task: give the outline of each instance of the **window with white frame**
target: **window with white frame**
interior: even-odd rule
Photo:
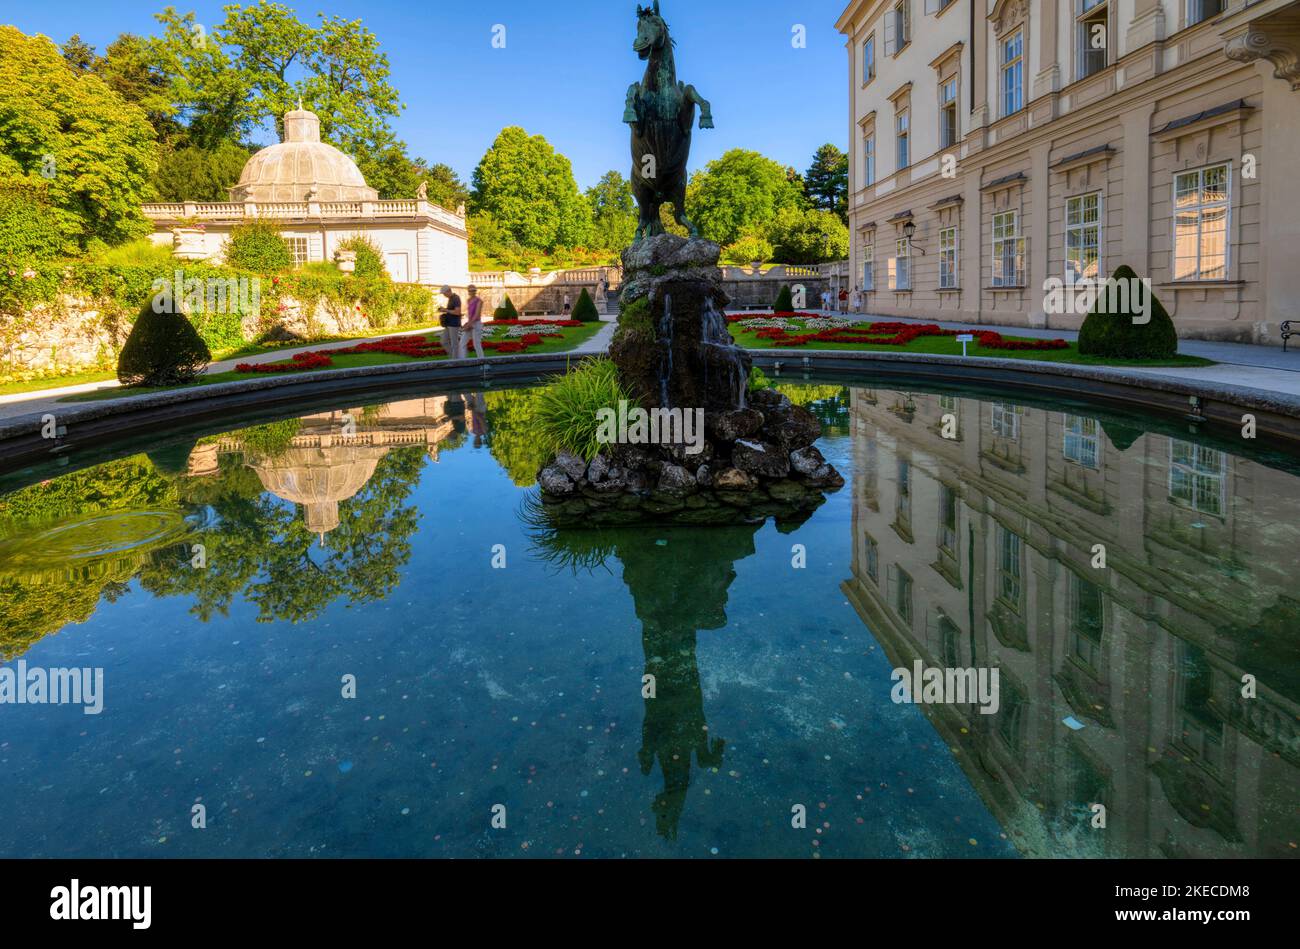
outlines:
[[[1186,6],[1186,25],[1190,27],[1222,12],[1224,8],[1223,0],[1185,0]]]
[[[874,130],[864,133],[863,144],[864,166],[864,186],[874,185],[876,178],[875,147],[875,137]]]
[[[904,108],[899,110],[896,116],[897,170],[902,170],[910,164],[909,138],[910,134],[910,117],[908,109]]]
[[[900,567],[894,566],[894,590],[893,603],[895,611],[903,622],[911,624],[913,616],[913,581],[910,575]]]
[[[925,11],[926,15],[936,14],[944,10],[955,2],[955,0],[926,0]]]
[[[997,437],[1018,441],[1021,416],[1024,414],[1024,407],[1013,404],[996,402],[991,404],[991,426],[992,434]]]
[[[950,148],[957,144],[959,137],[957,102],[957,79],[955,76],[941,83],[940,90],[940,148]]]
[[[1063,455],[1065,459],[1086,468],[1094,469],[1098,467],[1099,448],[1098,431],[1098,423],[1096,419],[1073,415],[1064,414]]]
[[[896,242],[896,256],[889,260],[889,288],[894,291],[910,290],[910,242],[905,238],[899,238]]]
[[[879,582],[879,552],[877,543],[871,535],[864,532],[865,539],[866,569],[868,576],[874,581]]]
[[[939,289],[955,289],[957,285],[957,229],[955,225],[939,230]]]
[[[1076,14],[1076,79],[1081,79],[1100,71],[1108,65],[1109,56],[1108,0],[1075,0]]]
[[[285,239],[289,246],[292,253],[295,266],[301,266],[309,261],[309,239],[305,237],[287,237]]]
[[[861,289],[864,291],[870,291],[874,290],[874,244],[873,240],[868,240],[864,246],[862,268],[862,276]]]
[[[875,78],[874,33],[866,38],[862,45],[862,83],[864,86]]]
[[[910,0],[899,0],[885,13],[885,55],[890,56],[895,56],[906,46],[910,43],[911,24],[910,9]]]
[[[1229,214],[1230,165],[1226,163],[1174,175],[1175,242],[1174,247],[1174,280],[1226,280],[1228,263],[1227,234]]]
[[[1001,41],[1000,72],[1002,115],[1007,116],[1019,111],[1023,106],[1023,30],[1017,30]]]
[[[1022,587],[1022,540],[1019,535],[999,525],[998,530],[998,547],[997,574],[998,578],[997,597],[1018,610]]]
[[[1180,505],[1202,513],[1222,517],[1225,509],[1226,487],[1226,456],[1223,452],[1175,439],[1170,440],[1169,496],[1171,500]]]
[[[1018,211],[1013,210],[994,214],[992,232],[993,236],[992,257],[992,287],[1019,287],[1024,285],[1025,277],[1025,242],[1019,231],[1019,218]]]
[[[1100,272],[1101,220],[1101,197],[1100,192],[1070,197],[1066,200],[1065,245],[1065,282],[1068,287],[1082,280],[1097,280]]]

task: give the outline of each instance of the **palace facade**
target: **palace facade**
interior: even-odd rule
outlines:
[[[1281,321],[1300,317],[1300,201],[1291,170],[1300,151],[1300,1],[1274,0],[853,0],[836,22],[849,54],[851,267],[870,314],[1076,330],[1083,316],[1049,311],[1048,285],[1108,276],[1123,263],[1148,279],[1183,337],[1278,344]]]

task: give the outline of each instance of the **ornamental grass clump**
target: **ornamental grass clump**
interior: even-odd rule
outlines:
[[[551,451],[566,450],[586,460],[593,459],[603,446],[598,436],[600,426],[599,413],[601,409],[618,409],[620,401],[632,401],[620,380],[616,364],[604,357],[585,361],[545,389],[539,397],[535,414],[538,435]]]

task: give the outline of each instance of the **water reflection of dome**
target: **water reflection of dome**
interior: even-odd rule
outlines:
[[[388,452],[388,446],[362,445],[331,445],[326,447],[293,447],[273,458],[253,458],[249,462],[266,490],[285,500],[304,506],[306,526],[314,533],[323,534],[339,526],[338,503],[356,496],[374,474],[378,463]]]
[[[314,113],[299,108],[284,115],[284,141],[258,151],[246,163],[238,183],[231,191],[231,201],[251,201],[255,203],[300,202],[312,196],[323,202],[374,201],[379,197],[376,189],[369,187],[353,159],[320,138],[320,120]]]

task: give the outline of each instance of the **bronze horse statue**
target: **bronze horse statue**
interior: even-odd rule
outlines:
[[[660,217],[660,207],[669,201],[673,204],[675,221],[697,237],[698,231],[685,214],[687,167],[696,106],[700,107],[700,129],[714,128],[710,105],[693,87],[677,81],[673,53],[674,42],[660,13],[659,0],[654,0],[652,8],[638,7],[638,30],[633,49],[648,64],[643,79],[629,87],[623,121],[631,126],[633,166],[631,182],[639,208],[639,221],[634,241],[664,232]]]

